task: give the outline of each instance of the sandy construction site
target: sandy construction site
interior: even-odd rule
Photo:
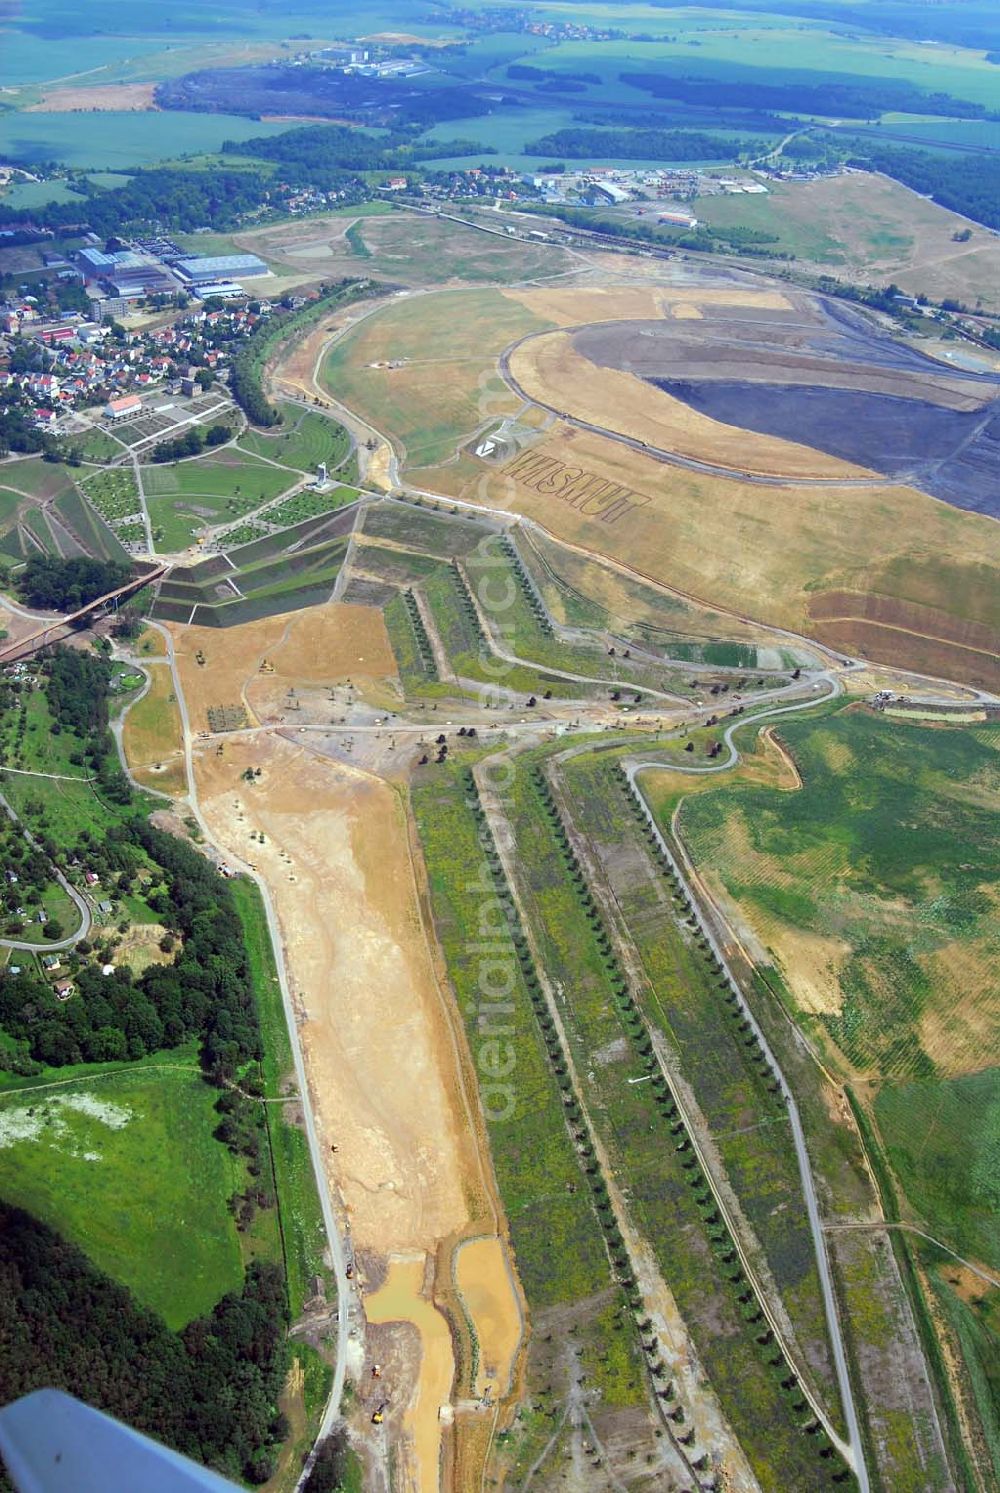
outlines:
[[[297,686],[378,685],[394,667],[379,612],[333,604],[224,631],[173,627],[179,670],[196,740],[192,762],[200,809],[214,843],[235,861],[255,868],[268,887],[278,918],[328,1184],[345,1222],[370,1323],[402,1323],[396,1382],[384,1384],[405,1487],[413,1493],[436,1493],[446,1441],[455,1374],[451,1329],[441,1306],[473,1314],[484,1341],[484,1356],[508,1380],[520,1333],[517,1301],[484,1306],[490,1288],[480,1278],[497,1257],[464,1255],[457,1283],[451,1259],[458,1241],[474,1235],[501,1249],[492,1174],[483,1154],[473,1088],[466,1082],[464,1037],[424,922],[419,863],[414,860],[407,801],[400,785],[325,756],[310,744],[254,725],[277,693]],[[236,735],[205,737],[209,709],[223,701],[243,703],[250,726]]]

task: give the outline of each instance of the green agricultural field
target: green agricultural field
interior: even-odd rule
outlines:
[[[993,994],[1000,953],[994,907],[987,890],[1000,871],[997,810],[1000,805],[1000,733],[921,726],[884,719],[854,706],[817,719],[787,719],[778,728],[805,782],[800,792],[720,784],[717,790],[688,798],[680,810],[679,831],[696,860],[733,900],[774,954],[810,1025],[822,1033],[857,1071],[903,1082],[976,1070],[995,1049],[999,1019]]]
[[[0,1101],[0,1190],[8,1201],[24,1207],[80,1245],[96,1265],[129,1287],[140,1301],[157,1311],[175,1330],[209,1310],[222,1295],[241,1286],[241,1247],[226,1199],[242,1182],[242,1167],[212,1135],[218,1121],[214,1108],[216,1093],[206,1085],[192,1055],[186,1067],[181,1054],[173,1054],[177,1066],[150,1066],[34,1092],[25,1089]]]
[[[189,152],[216,149],[226,140],[281,133],[286,126],[222,114],[171,112],[169,131],[165,133],[161,116],[156,112],[7,112],[0,116],[0,152],[25,160],[44,161],[54,160],[73,168],[122,171],[164,160],[166,154],[176,157]],[[80,65],[75,59],[65,71],[76,72]]]
[[[351,448],[350,436],[343,426],[324,415],[286,401],[278,403],[284,420],[281,427],[273,434],[255,430],[247,430],[238,442],[239,449],[260,457],[265,457],[297,470],[312,473],[320,462],[325,462],[331,472],[342,463]]]

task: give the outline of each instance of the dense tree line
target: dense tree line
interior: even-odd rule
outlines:
[[[907,82],[877,77],[862,79],[846,74],[824,74],[814,81],[786,82],[745,81],[733,77],[675,76],[665,73],[621,73],[621,81],[656,97],[710,109],[722,101],[726,107],[853,119],[874,119],[889,111],[971,118],[988,117],[984,106],[937,92],[931,94]]]
[[[77,1247],[25,1212],[0,1201],[0,1392],[5,1403],[42,1386],[62,1388],[227,1476],[261,1484],[274,1470],[276,1450],[288,1427],[276,1407],[285,1372],[286,1299],[281,1271],[271,1265],[250,1265],[242,1291],[226,1295],[209,1314],[174,1334],[155,1314],[138,1304],[128,1291],[97,1270]]]
[[[233,398],[253,424],[266,428],[281,423],[281,412],[265,395],[263,380],[267,362],[279,343],[307,326],[327,309],[342,301],[358,283],[349,279],[338,283],[320,285],[318,299],[300,310],[276,314],[257,327],[238,352],[231,367],[229,386]],[[365,290],[357,289],[358,294],[373,294],[386,291],[386,285],[376,285]]]
[[[56,203],[21,211],[0,206],[0,224],[34,223],[59,231],[84,222],[102,237],[154,230],[189,231],[208,224],[219,230],[237,226],[243,217],[269,199],[269,183],[257,171],[231,171],[192,172],[164,170],[138,171],[126,186],[107,191],[90,185],[86,202]]]
[[[914,149],[898,149],[874,144],[866,139],[857,143],[858,149],[849,164],[880,172],[929,197],[943,207],[973,219],[993,229],[1000,229],[1000,156],[987,154],[932,153]]]
[[[69,559],[41,554],[32,554],[19,578],[19,587],[22,598],[31,605],[40,609],[67,613],[75,611],[126,583],[132,575],[130,567],[119,562],[82,556]]]
[[[966,47],[985,49],[995,47],[1000,40],[1000,20],[994,0],[964,0],[959,4],[916,3],[912,0],[866,0],[862,15],[855,0],[810,0],[808,12],[811,21],[826,20],[845,26],[851,33],[861,30],[890,36],[953,42]],[[802,0],[741,0],[740,11],[786,15],[801,19],[803,12]],[[703,8],[732,10],[732,0],[702,0]],[[672,8],[676,0],[651,0],[655,7]]]
[[[314,1463],[304,1487],[304,1493],[338,1493],[343,1488],[349,1465],[350,1453],[346,1428],[340,1425],[319,1446]]]
[[[656,160],[676,162],[727,161],[736,159],[742,152],[760,150],[759,141],[739,141],[726,136],[697,131],[639,128],[611,130],[571,126],[540,137],[524,146],[526,153],[578,160],[605,157],[635,160]]]
[[[54,732],[71,731],[80,739],[80,748],[69,755],[74,765],[86,767],[96,778],[100,789],[113,803],[128,804],[132,796],[130,784],[120,765],[117,752],[109,728],[108,693],[111,675],[110,665],[102,655],[58,646],[44,655],[40,664]]]
[[[223,143],[222,151],[259,157],[281,164],[283,178],[295,185],[310,185],[327,192],[355,184],[359,198],[369,195],[366,184],[358,178],[358,173],[373,171],[404,171],[423,161],[448,158],[483,151],[478,143],[464,139],[419,141],[414,130],[397,130],[381,136],[363,134],[354,128],[330,124],[308,126],[276,135]]]
[[[534,212],[556,217],[567,224],[626,241],[638,241],[663,247],[705,252],[726,253],[782,259],[794,257],[774,250],[769,246],[779,241],[776,234],[735,225],[723,228],[700,225],[695,229],[673,229],[667,226],[629,218],[611,218],[591,209],[540,204],[532,208]]]
[[[424,79],[418,88],[408,79],[360,77],[321,66],[288,66],[253,65],[198,70],[160,83],[155,94],[161,108],[214,113],[230,113],[258,118],[273,114],[350,120],[369,125],[417,124],[423,129],[438,122],[468,118],[490,112],[493,102],[469,84],[439,84],[433,79]]]
[[[191,426],[181,435],[171,440],[161,442],[153,447],[150,458],[153,463],[164,463],[199,455],[204,449],[217,447],[229,440],[232,432],[225,424],[217,423],[203,431],[200,427]]]

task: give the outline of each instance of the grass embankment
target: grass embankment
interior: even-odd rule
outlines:
[[[143,468],[142,475],[148,510],[158,549],[168,552],[185,549],[205,527],[237,519],[274,499],[301,480],[299,474],[286,468],[274,466],[249,454],[236,453],[235,457],[224,453],[220,456],[207,456],[168,465]]]
[[[326,1246],[325,1229],[305,1133],[290,1117],[296,1106],[268,1103],[266,1111],[290,1301],[293,1314],[298,1316],[306,1299],[313,1294],[310,1282],[317,1275],[330,1283],[322,1257]],[[292,1051],[270,935],[259,890],[253,883],[242,878],[232,881],[231,887],[251,968],[263,1038],[264,1058],[261,1066],[266,1099],[279,1099],[294,1091]]]
[[[134,777],[146,786],[167,793],[183,793],[187,786],[180,715],[170,670],[163,664],[149,669],[150,685],[144,696],[128,710],[123,727],[123,747],[129,767]]]
[[[615,1174],[628,1189],[635,1217],[650,1243],[688,1325],[708,1375],[763,1487],[807,1486],[817,1477],[822,1437],[808,1438],[800,1432],[803,1415],[792,1408],[802,1395],[767,1327],[751,1322],[759,1309],[710,1199],[700,1204],[702,1178],[683,1124],[662,1100],[659,1083],[628,1083],[628,1078],[659,1072],[642,1015],[628,991],[622,989],[608,934],[574,858],[567,850],[565,832],[524,766],[515,775],[508,808],[526,906],[550,980],[563,995],[559,1006],[577,1065],[593,1086],[592,1119],[608,1151]]]
[[[882,1207],[857,1131],[842,1112],[835,1088],[799,1036],[796,1024],[805,1025],[815,1043],[816,1028],[802,1014],[778,966],[751,963],[745,949],[729,940],[727,954],[796,1099],[825,1219],[851,1227],[829,1231],[827,1245],[835,1278],[846,1344],[874,1486],[923,1493],[955,1486],[938,1430],[937,1398],[928,1391],[923,1360],[926,1356],[933,1378],[937,1375],[934,1352],[918,1334],[919,1306],[910,1306],[902,1278],[906,1261],[899,1261],[897,1237],[881,1241],[855,1226],[878,1215]],[[721,790],[757,789],[774,780],[757,728],[750,721],[739,736],[743,762],[730,774],[699,779],[668,772],[643,774],[642,788],[669,843],[672,817],[679,803],[699,797],[714,800]],[[822,724],[840,708],[827,706],[802,718],[800,724]],[[750,730],[758,737],[755,746],[746,737]],[[699,862],[704,876],[712,865]]]
[[[313,472],[319,463],[325,463],[331,473],[345,460],[351,448],[351,439],[344,426],[322,413],[307,410],[289,401],[279,401],[277,406],[282,416],[282,425],[271,431],[247,430],[239,439],[238,448],[260,457],[264,457],[301,472]]]

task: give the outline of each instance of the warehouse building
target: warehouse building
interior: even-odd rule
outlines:
[[[176,261],[173,266],[177,274],[191,285],[258,277],[269,273],[268,267],[263,260],[253,254],[233,254],[229,255],[184,258]]]
[[[241,285],[232,281],[217,281],[197,284],[189,287],[192,293],[198,300],[205,301],[213,297],[225,300],[245,297],[246,293]]]

